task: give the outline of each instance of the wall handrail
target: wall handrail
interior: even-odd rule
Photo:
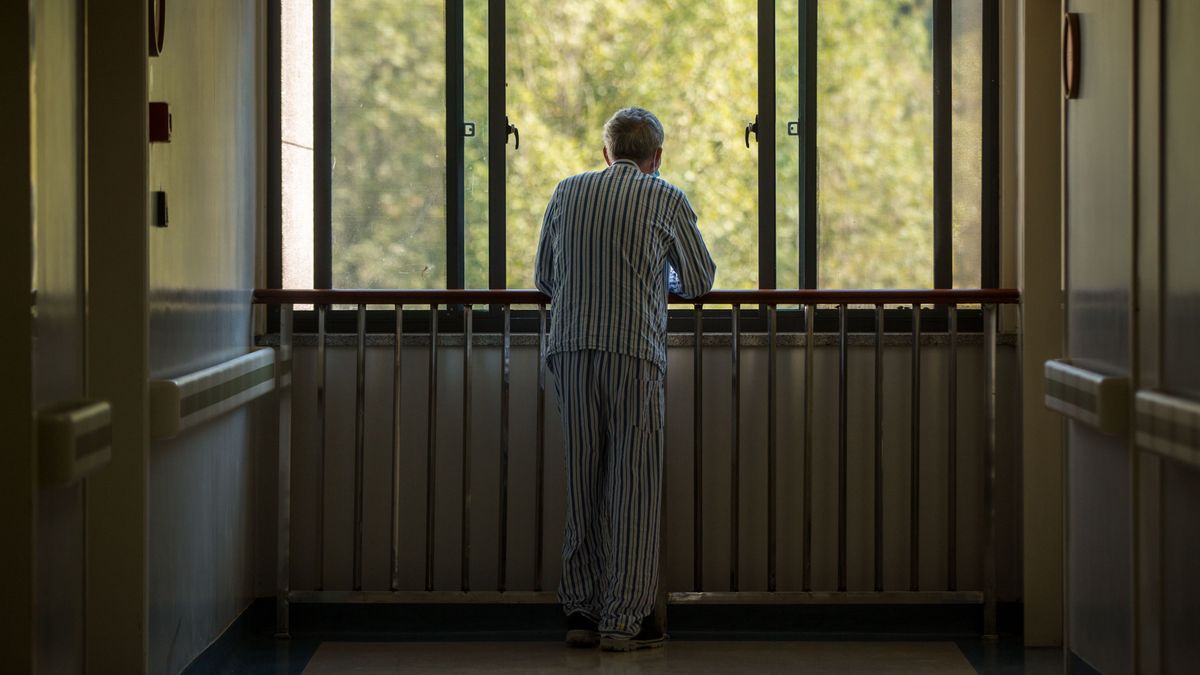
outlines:
[[[111,461],[112,427],[111,405],[106,401],[74,401],[39,410],[37,414],[38,432],[39,476],[41,484],[51,486],[64,486],[73,484]]]
[[[1068,359],[1052,359],[1044,363],[1045,403],[1046,407],[1077,421],[1084,423],[1110,435],[1124,434],[1128,426],[1129,377],[1096,372]]]
[[[151,437],[157,439],[174,437],[184,430],[236,408],[275,389],[276,385],[276,352],[270,348],[258,348],[250,352],[213,366],[175,378],[150,381],[150,415]]]
[[[900,304],[1014,304],[1020,302],[1020,291],[1015,289],[747,289],[743,290],[715,290],[697,298],[690,299],[671,294],[667,302],[678,305],[720,305],[743,304],[781,305]],[[453,305],[475,304],[482,305],[550,305],[551,298],[540,291],[529,289],[255,289],[252,300],[257,304],[372,305],[422,304]]]
[[[1162,391],[1142,390],[1135,394],[1135,440],[1139,448],[1194,466],[1200,466],[1200,402],[1172,395]]]

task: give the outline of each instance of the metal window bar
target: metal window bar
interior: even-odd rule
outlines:
[[[919,303],[914,303],[912,309],[913,318],[912,325],[911,377],[910,412],[910,524],[909,535],[910,571],[909,590],[915,592],[919,590],[919,552],[920,498],[920,421],[921,409],[920,402],[921,336],[920,317],[921,307]]]
[[[952,69],[953,45],[951,0],[933,0],[932,16],[933,34],[933,172],[934,176],[933,195],[933,279],[935,288],[951,288],[953,284],[953,136],[953,116]]]
[[[759,288],[776,288],[776,137],[776,107],[775,0],[757,0],[757,65],[758,69],[757,96],[758,111],[755,117],[756,138],[758,147],[757,187],[758,191],[758,270]]]
[[[462,477],[461,496],[462,500],[461,535],[461,590],[467,593],[470,589],[470,547],[471,493],[471,458],[470,454],[471,442],[471,358],[473,337],[472,314],[472,306],[466,303],[463,307],[464,321],[462,420]]]
[[[429,364],[428,371],[428,398],[426,484],[425,591],[434,591],[434,570],[435,554],[434,541],[436,488],[437,408],[437,378],[438,304],[431,304],[429,308],[430,324]]]
[[[326,356],[325,318],[328,307],[320,304],[318,308],[317,405],[318,435],[319,440],[317,505],[318,523],[316,530],[316,542],[318,591],[324,588],[324,551],[326,472]]]
[[[543,575],[542,571],[544,523],[544,503],[545,407],[546,357],[546,304],[538,304],[538,365],[536,411],[535,493],[534,556],[534,591],[541,591]]]
[[[400,492],[401,470],[400,460],[401,456],[402,380],[403,308],[403,304],[394,305],[395,322],[393,360],[392,440],[391,512],[390,563],[390,589],[395,591],[400,589],[400,523],[401,511]]]
[[[771,304],[768,308],[768,405],[767,452],[768,456],[767,513],[767,538],[768,591],[777,591],[777,399],[777,307]]]
[[[508,494],[508,470],[510,434],[509,429],[510,415],[511,357],[511,330],[510,319],[511,307],[505,304],[502,309],[503,315],[503,326],[500,383],[501,387],[499,438],[500,451],[499,460],[499,496],[498,521],[497,584],[498,590],[502,592],[506,591],[507,555]]]
[[[846,318],[847,306],[843,303],[839,308],[839,368],[838,401],[838,482],[837,557],[837,590],[843,592],[847,590],[847,515],[848,401],[847,381],[848,371],[848,338]]]
[[[874,591],[879,592],[883,591],[883,436],[884,365],[883,361],[885,328],[884,323],[884,306],[876,303],[875,308],[874,402],[874,548]]]
[[[812,495],[813,413],[813,399],[814,329],[816,304],[806,305],[805,313],[806,325],[804,380],[804,426],[802,484],[803,514],[802,537],[802,589],[806,592],[812,591]]]
[[[953,591],[957,590],[957,456],[958,398],[957,376],[958,354],[957,306],[948,306],[949,363],[948,368],[947,429],[947,583],[947,590]]]
[[[290,609],[289,605],[291,552],[291,528],[292,396],[290,383],[294,375],[288,370],[289,386],[279,389],[278,400],[279,404],[278,419],[279,441],[277,461],[276,600],[276,637],[287,638],[290,634]],[[292,363],[292,331],[293,305],[285,304],[280,307],[280,342],[278,363],[284,363],[286,368],[290,368]]]
[[[993,304],[984,305],[985,322],[984,356],[986,373],[985,383],[986,436],[984,446],[984,545],[982,554],[984,607],[984,636],[991,637],[997,635],[996,613],[996,552],[995,493],[997,426],[997,363],[996,356],[997,306]]]
[[[739,536],[740,516],[739,511],[740,497],[739,493],[740,481],[739,471],[740,467],[740,371],[739,322],[740,308],[739,304],[734,304],[731,311],[731,334],[730,332],[732,374],[731,399],[731,426],[730,521],[730,591],[737,592],[739,585]]]
[[[462,0],[451,0],[444,3],[445,17],[445,64],[446,106],[445,129],[446,159],[446,288],[465,288],[465,194],[464,81],[464,4]]]
[[[313,186],[314,228],[314,258],[313,262],[314,288],[332,288],[332,173],[333,169],[332,142],[332,0],[314,0],[313,42],[314,46],[313,65],[314,182]]]
[[[693,580],[693,590],[700,593],[703,589],[703,421],[703,305],[697,304],[694,308],[695,317],[693,350],[694,356],[693,387]]]
[[[352,586],[355,591],[362,590],[363,518],[364,443],[365,423],[365,381],[366,377],[365,358],[366,351],[365,336],[366,304],[358,304],[358,326],[356,346],[356,386],[355,409],[355,430],[353,528],[354,547],[353,556]]]
[[[929,292],[799,291],[716,292],[692,302],[696,321],[694,326],[695,524],[693,592],[669,593],[670,602],[880,602],[980,602],[983,608],[985,633],[995,634],[995,581],[996,321],[998,304],[1018,300],[1014,290]],[[291,602],[359,601],[364,602],[525,602],[550,600],[541,590],[544,468],[546,298],[532,291],[256,291],[256,302],[282,304],[280,350],[291,353],[294,302],[317,305],[317,384],[320,488],[315,496],[322,524],[325,518],[327,344],[324,315],[332,304],[358,304],[355,421],[355,538],[353,591],[323,591],[324,526],[317,527],[318,581],[316,591],[290,590],[290,541],[286,529],[290,520],[290,430],[281,429],[279,467],[280,493],[280,560],[277,572],[277,632],[286,636]],[[473,325],[471,304],[503,305],[505,322],[501,360],[501,456],[498,591],[474,591],[469,587],[471,502],[470,449]],[[538,357],[537,452],[535,467],[535,575],[533,592],[511,591],[506,586],[508,412],[511,350],[508,317],[513,302],[536,300],[539,316]],[[391,580],[389,592],[362,590],[363,447],[365,436],[365,307],[392,302],[396,319],[393,367]],[[731,376],[731,557],[730,592],[702,591],[702,482],[703,304],[730,304]],[[906,296],[912,303],[912,400],[910,474],[910,591],[883,591],[882,483],[884,304]],[[919,591],[919,536],[921,303],[948,307],[949,359],[947,514],[948,591]],[[403,303],[423,299],[430,303],[429,424],[426,484],[426,591],[400,591],[398,575],[401,358],[403,337]],[[739,592],[741,315],[741,302],[767,305],[768,371],[768,592]],[[875,364],[874,591],[847,591],[847,536],[848,304],[867,300],[875,305]],[[957,591],[957,418],[958,302],[978,302],[983,305],[986,384],[986,432],[984,440],[984,538],[982,591]],[[778,591],[776,578],[778,470],[777,461],[777,305],[798,299],[805,312],[803,523],[803,591]],[[451,593],[434,591],[434,533],[435,528],[438,317],[441,303],[463,307],[463,462],[462,589]],[[813,477],[814,327],[817,303],[825,301],[838,307],[838,555],[837,592],[812,590]]]

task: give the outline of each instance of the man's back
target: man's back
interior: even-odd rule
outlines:
[[[697,218],[682,190],[644,172],[631,160],[618,160],[603,171],[583,173],[561,181],[547,207],[538,249],[535,278],[538,288],[552,297],[553,313],[547,353],[592,349],[613,352],[646,359],[666,369],[666,264],[675,269],[679,283],[673,290],[685,297],[696,297],[711,289],[716,269],[696,225]]]

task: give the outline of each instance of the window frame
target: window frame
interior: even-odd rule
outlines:
[[[933,204],[934,289],[953,287],[952,0],[933,0],[934,195]],[[465,287],[465,225],[464,0],[445,0],[446,32],[446,159],[447,163],[446,288]],[[775,0],[758,0],[757,45],[758,212],[758,288],[777,289],[776,190],[776,109]],[[332,288],[332,0],[313,0],[314,151],[314,288]],[[488,0],[488,282],[491,289],[507,288],[506,172],[508,145],[505,85],[506,47],[505,0]],[[981,288],[999,288],[999,172],[1000,0],[982,0],[981,237]],[[817,50],[818,0],[797,0],[800,8],[799,37],[800,64],[798,118],[800,151],[799,288],[817,288]],[[270,288],[282,288],[281,137],[281,0],[268,0],[267,91],[267,281]],[[742,327],[748,332],[765,331],[766,321],[763,308],[743,306]],[[367,325],[368,332],[392,332],[394,317],[392,311],[369,311]],[[330,310],[327,328],[344,333],[355,329],[352,311]],[[705,330],[729,330],[729,309],[705,309]],[[675,309],[670,311],[670,330],[689,332],[694,323],[692,309]],[[536,332],[536,312],[512,311],[513,332]],[[476,313],[477,331],[500,330],[499,311],[495,307]],[[803,330],[803,314],[780,309],[778,327],[783,332]],[[849,311],[850,329],[873,330],[873,310]],[[945,311],[923,312],[922,330],[936,330],[945,324]],[[816,330],[837,329],[833,311],[817,310]],[[960,311],[960,330],[971,331],[976,322],[970,310]],[[457,312],[446,310],[441,328],[454,333]],[[312,312],[298,312],[297,330],[316,323]],[[278,331],[278,307],[269,309],[268,330]],[[886,326],[901,328],[907,319],[889,312]],[[411,327],[419,332],[422,321],[414,317]]]

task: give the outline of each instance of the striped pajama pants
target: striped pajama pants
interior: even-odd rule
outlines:
[[[648,360],[605,351],[583,350],[550,354],[547,365],[555,377],[565,443],[567,501],[559,598],[566,613],[579,612],[597,621],[602,633],[631,636],[639,632],[641,620],[653,611],[659,582],[658,570],[662,484],[664,383],[662,370]]]

